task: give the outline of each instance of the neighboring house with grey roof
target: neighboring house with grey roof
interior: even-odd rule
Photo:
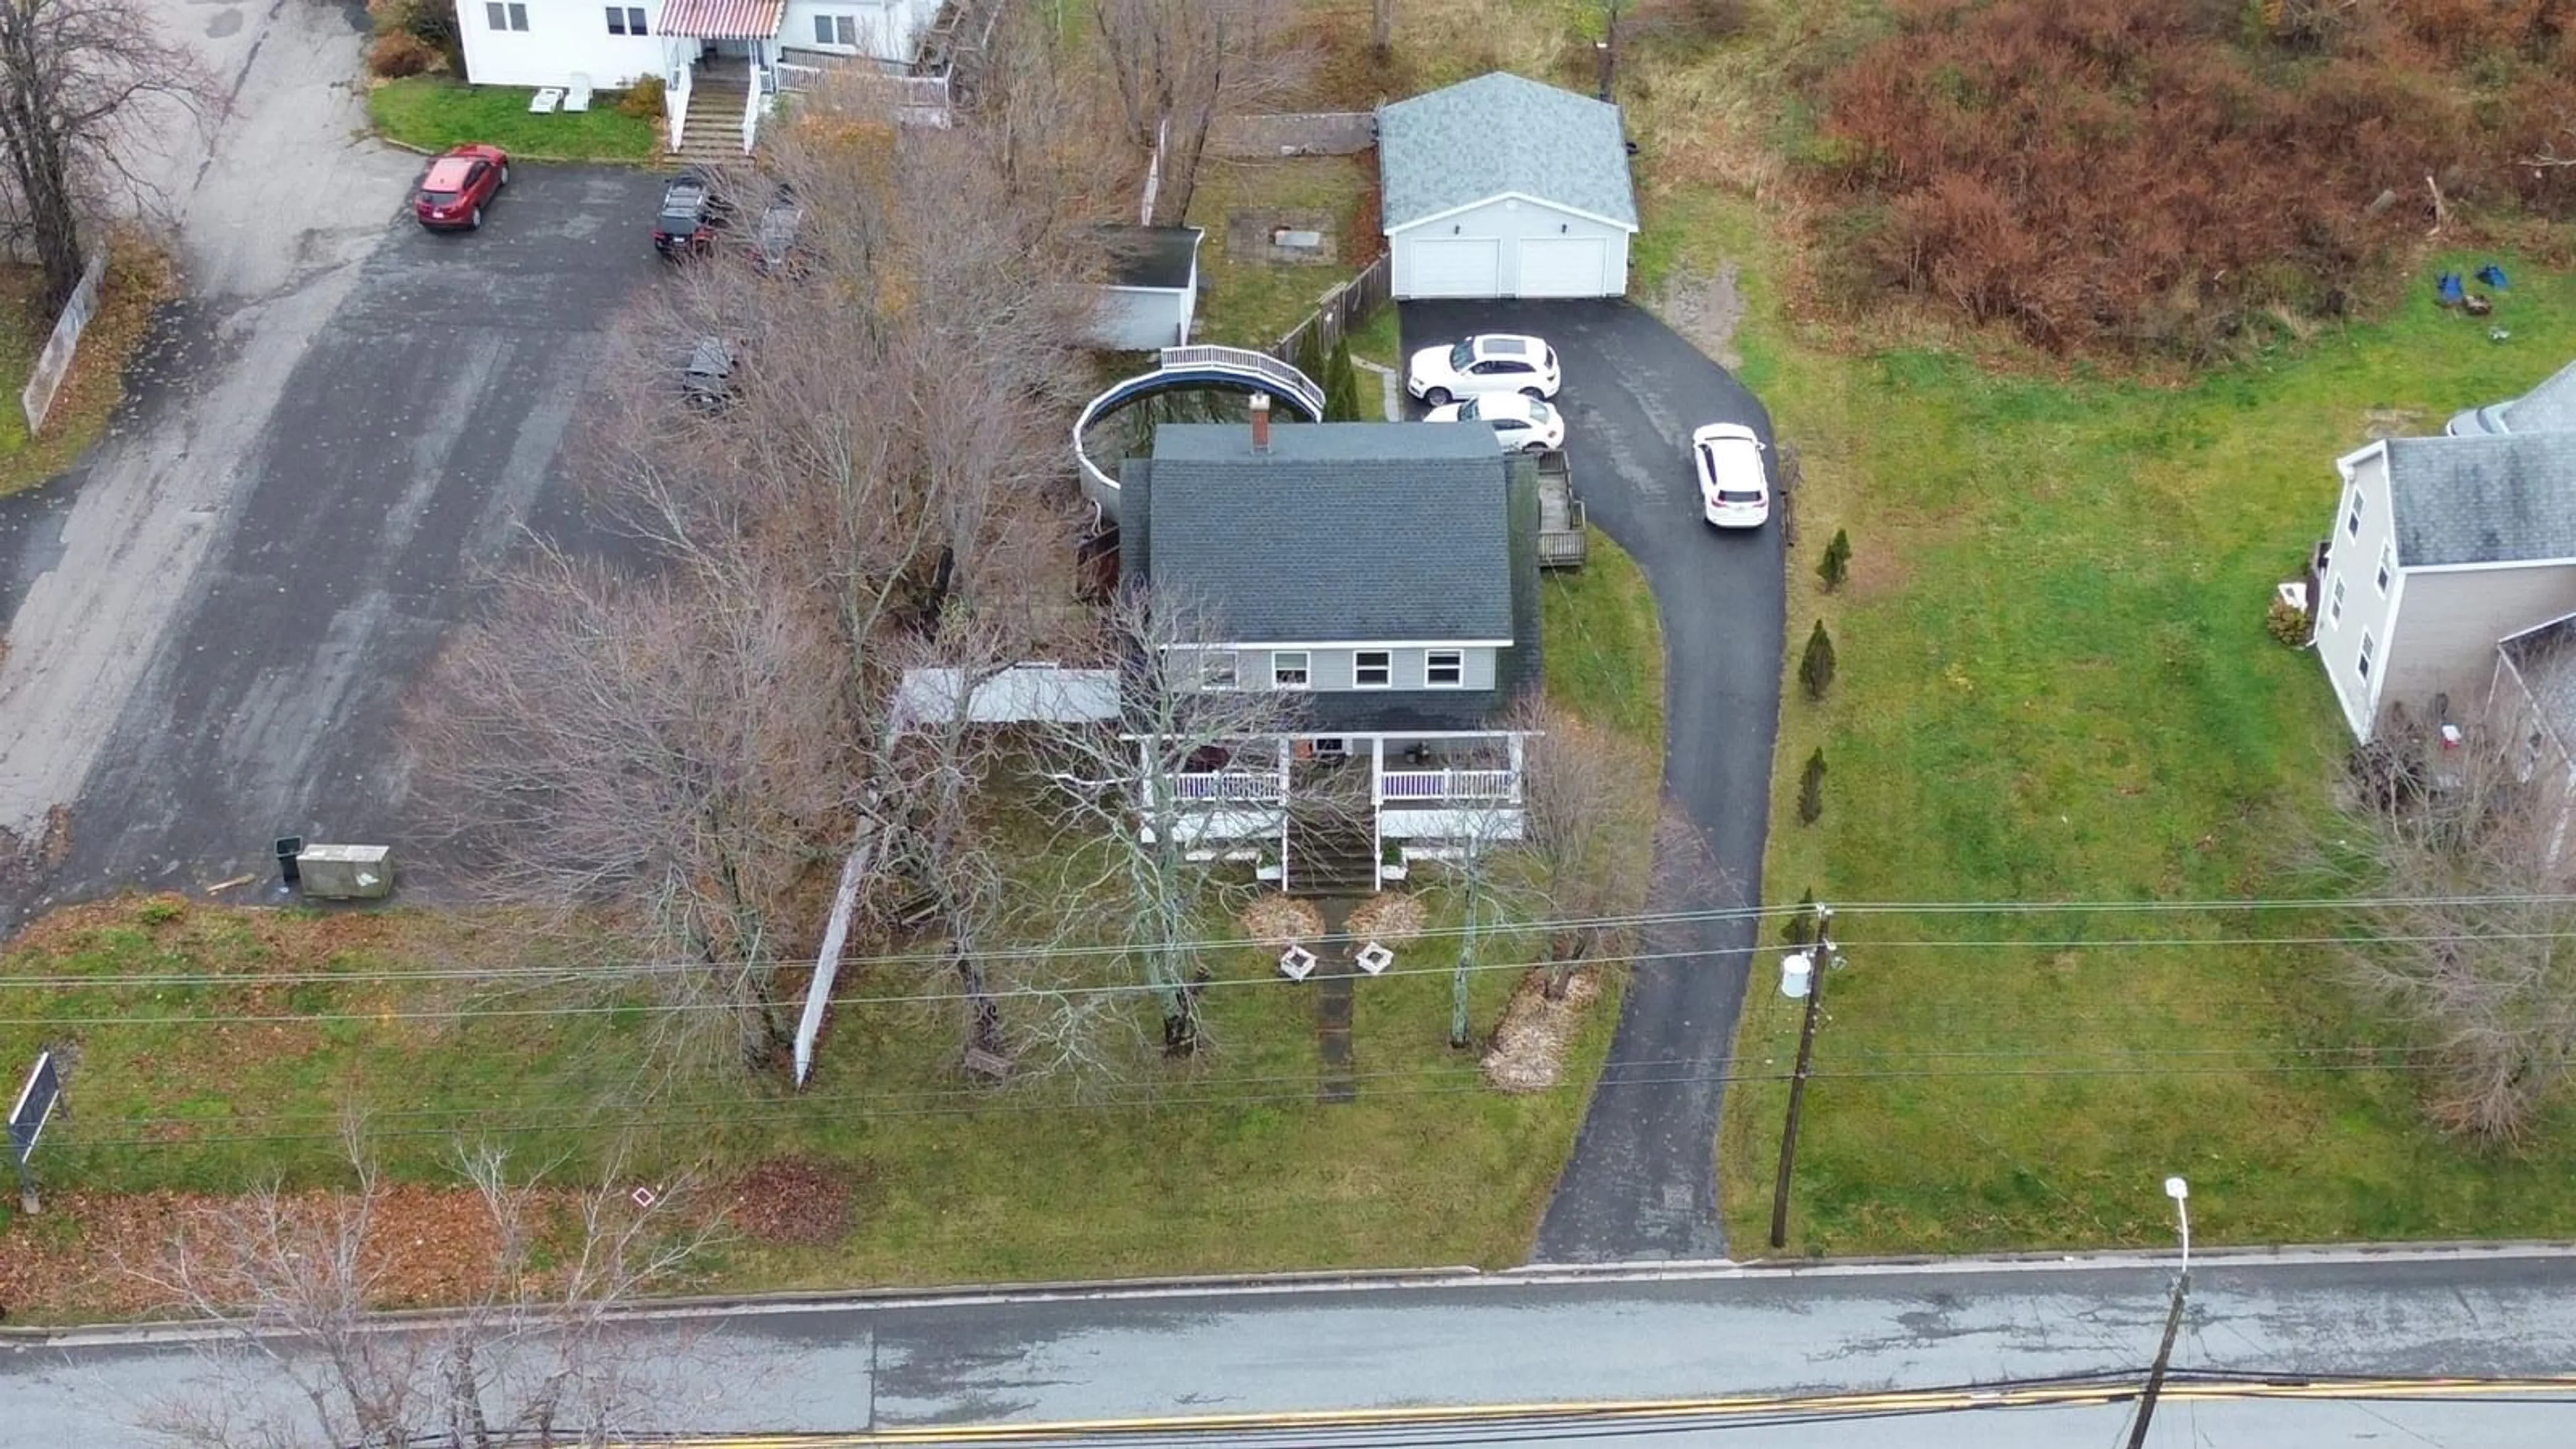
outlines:
[[[2519,398],[2457,413],[2446,425],[2445,434],[2452,436],[2576,431],[2576,362],[2570,364]]]
[[[1378,119],[1382,227],[1390,245],[1392,292],[1398,298],[1601,297],[1626,291],[1629,239],[1640,229],[1619,107],[1519,76],[1496,72],[1380,108]]]
[[[2337,461],[2345,486],[2317,580],[2314,643],[2355,737],[2367,742],[2396,705],[2421,714],[2444,695],[2458,711],[2483,697],[2495,679],[2499,643],[2576,612],[2576,431],[2377,440]]]
[[[1270,424],[1258,410],[1253,424],[1162,424],[1150,455],[1121,467],[1121,577],[1187,602],[1224,637],[1193,649],[1201,688],[1295,692],[1304,705],[1296,734],[1218,752],[1173,782],[1181,798],[1206,801],[1189,838],[1211,856],[1238,846],[1256,855],[1262,872],[1293,890],[1312,886],[1319,871],[1369,890],[1414,859],[1440,858],[1519,833],[1521,741],[1498,720],[1520,693],[1539,682],[1538,497],[1532,461],[1502,452],[1482,427],[1376,423]],[[1299,800],[1364,801],[1358,836],[1299,842]]]

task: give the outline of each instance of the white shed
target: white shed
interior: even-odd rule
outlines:
[[[1380,108],[1381,219],[1392,257],[1392,294],[1398,298],[1616,297],[1626,291],[1629,240],[1639,228],[1619,107],[1507,73],[1497,72]]]
[[[1197,254],[1204,232],[1194,227],[1107,226],[1100,229],[1108,250],[1108,267],[1089,340],[1094,346],[1108,350],[1141,351],[1187,344],[1193,322],[1198,280]]]

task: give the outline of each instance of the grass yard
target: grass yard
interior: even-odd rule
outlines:
[[[57,393],[41,433],[31,437],[19,396],[56,320],[38,301],[42,279],[35,267],[0,265],[0,386],[5,386],[6,402],[0,405],[0,496],[44,484],[73,466],[104,433],[110,416],[123,397],[126,365],[148,334],[155,307],[170,294],[173,285],[167,261],[160,254],[127,237],[116,240],[101,283],[99,304],[85,330],[75,361]]]
[[[2357,326],[2321,329],[2200,379],[2125,380],[1895,308],[1858,322],[1814,306],[1805,218],[1785,168],[1807,118],[1782,89],[1886,23],[1883,8],[1754,2],[1740,39],[1633,33],[1619,69],[1644,226],[1632,249],[1633,294],[1653,306],[1731,265],[1742,314],[1727,342],[1803,462],[1790,590],[1790,687],[1777,759],[1766,898],[1945,902],[2248,900],[2304,894],[2284,843],[2314,818],[2345,741],[2315,661],[2267,638],[2263,606],[2331,522],[2335,459],[2377,429],[2436,431],[2453,408],[2514,396],[2576,355],[2576,281],[2497,254],[2515,281],[2489,327],[2431,306],[2430,277],[2490,260],[2486,253],[2428,257]],[[2464,1154],[2428,1129],[2388,1028],[2348,1010],[2321,948],[2242,942],[2328,931],[2325,917],[2236,910],[2167,914],[2061,912],[1843,915],[1837,933],[1851,966],[1832,978],[1793,1199],[1792,1253],[1911,1252],[2170,1242],[2164,1174],[2191,1176],[2195,1227],[2214,1242],[2557,1235],[2575,1231],[2576,1109],[2561,1109],[2518,1154]],[[1548,0],[1468,0],[1399,11],[1396,64],[1374,74],[1351,46],[1334,52],[1335,101],[1413,92],[1499,66],[1588,92],[1600,9]],[[1760,1082],[1731,1087],[1720,1169],[1732,1241],[1749,1253],[1763,1242],[1783,1089]],[[1736,1056],[1747,1072],[1786,1072],[1799,1020],[1764,969],[1748,1005]],[[1838,683],[1821,706],[1796,694],[1796,648],[1821,616],[1838,644]],[[1852,535],[1851,581],[1826,598],[1812,571],[1835,527]],[[1829,765],[1818,824],[1796,824],[1800,767],[1820,745]],[[1318,30],[1366,35],[1360,0]]]
[[[1200,342],[1262,348],[1277,342],[1316,308],[1322,297],[1349,280],[1375,251],[1374,152],[1356,156],[1261,160],[1210,158],[1203,163],[1190,203],[1189,224],[1206,229],[1199,254],[1204,289],[1192,336]],[[1230,254],[1227,218],[1249,208],[1304,211],[1333,216],[1338,259],[1328,263],[1271,263]]]
[[[530,114],[527,104],[535,92],[526,88],[469,86],[444,77],[420,76],[381,82],[368,92],[369,112],[379,133],[399,144],[434,153],[470,141],[499,145],[514,157],[534,160],[644,162],[655,157],[654,128],[650,122],[622,114],[615,108],[620,92],[595,92],[590,110],[580,113]]]
[[[850,1182],[854,1207],[847,1235],[817,1247],[740,1236],[698,1267],[703,1288],[904,1285],[1218,1271],[1520,1261],[1569,1146],[1616,1020],[1616,986],[1589,1010],[1555,1090],[1513,1097],[1482,1086],[1475,1056],[1446,1047],[1455,906],[1434,883],[1421,892],[1433,933],[1396,947],[1395,969],[1354,986],[1355,1103],[1321,1105],[1315,989],[1280,981],[1266,952],[1247,947],[1223,957],[1206,996],[1208,1054],[1152,1083],[1124,1089],[976,1088],[956,1076],[954,1008],[922,998],[949,990],[945,977],[887,963],[847,973],[812,1087],[800,1096],[769,1080],[647,1082],[635,1069],[649,1021],[643,1007],[578,997],[532,973],[519,985],[462,982],[510,952],[490,922],[422,912],[278,912],[136,898],[66,910],[30,928],[0,953],[0,1062],[26,1063],[41,1046],[69,1047],[68,1102],[38,1156],[49,1211],[21,1220],[0,1200],[0,1245],[17,1235],[43,1252],[0,1255],[0,1293],[16,1321],[60,1321],[118,1312],[114,1275],[101,1263],[137,1208],[278,1181],[313,1187],[344,1183],[339,1124],[344,1107],[361,1110],[387,1173],[405,1182],[445,1182],[458,1142],[495,1141],[578,1180],[622,1145],[631,1174],[652,1183],[696,1165],[718,1186],[765,1163],[809,1158]],[[1600,539],[1581,579],[1549,582],[1545,623],[1554,689],[1601,721],[1641,729],[1659,718],[1661,643],[1634,566]],[[1498,967],[1472,978],[1472,1018],[1480,1034],[1499,1022],[1521,973]],[[1483,961],[1536,960],[1541,942],[1489,935]],[[53,1277],[12,1283],[41,1259]]]

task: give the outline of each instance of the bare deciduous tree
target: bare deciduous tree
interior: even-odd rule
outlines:
[[[1178,225],[1187,215],[1209,134],[1221,116],[1261,109],[1289,91],[1303,72],[1305,57],[1290,42],[1296,7],[1271,0],[1098,0],[1093,11],[1131,143],[1142,153],[1160,152],[1160,169],[1149,225]]]
[[[165,41],[159,20],[130,0],[20,0],[0,8],[0,154],[5,154],[10,220],[29,241],[44,272],[48,310],[60,307],[72,294],[85,267],[84,232],[118,196],[133,198],[145,189],[133,170],[137,146],[178,115],[198,120],[223,106],[223,95],[185,47]]]
[[[1537,695],[1522,702],[1510,717],[1512,727],[1528,733],[1524,747],[1524,822],[1519,854],[1529,863],[1529,890],[1541,910],[1562,924],[1549,937],[1550,995],[1560,994],[1572,970],[1584,959],[1608,953],[1620,929],[1611,920],[1636,909],[1653,870],[1660,815],[1660,769],[1650,753],[1631,738],[1592,725]]]
[[[2368,936],[2344,953],[2348,976],[2365,1000],[2390,1008],[2432,1051],[2429,1112],[2446,1129],[2493,1143],[2516,1140],[2576,1071],[2576,909],[2576,864],[2568,853],[2569,766],[2527,723],[2472,720],[2455,743],[2400,719],[2359,750],[2341,789],[2338,827],[2321,853],[2360,898]]]
[[[1083,894],[1111,902],[1108,929],[1161,1009],[1165,1054],[1180,1057],[1197,1051],[1203,1031],[1196,1000],[1209,921],[1237,892],[1224,868],[1189,859],[1210,813],[1276,816],[1283,807],[1272,786],[1285,774],[1285,753],[1303,715],[1300,695],[1255,688],[1203,687],[1233,669],[1225,630],[1201,605],[1139,586],[1125,589],[1104,615],[1093,645],[1095,659],[1122,674],[1121,717],[1115,726],[1058,728],[1045,741],[1062,836],[1100,844],[1103,890]],[[1185,773],[1210,782],[1188,793],[1181,783]]]
[[[660,1021],[682,1041],[725,1045],[759,1064],[789,1038],[790,1020],[774,986],[783,948],[804,926],[784,913],[825,839],[839,837],[851,772],[850,723],[832,681],[836,652],[811,600],[769,579],[741,579],[734,593],[687,574],[639,583],[546,550],[503,582],[491,616],[462,630],[442,654],[414,708],[409,734],[421,750],[420,790],[501,894],[552,915],[569,935],[597,935],[596,912],[630,911],[638,930],[608,947],[629,956],[639,943],[654,956],[640,975],[667,1008]]]
[[[420,1245],[385,1241],[380,1217],[388,1189],[352,1134],[353,1192],[295,1197],[271,1188],[187,1221],[161,1261],[130,1270],[169,1294],[173,1306],[224,1330],[206,1344],[204,1379],[159,1405],[149,1428],[183,1444],[231,1449],[314,1444],[382,1449],[429,1442],[465,1449],[604,1445],[636,1434],[687,1428],[682,1414],[719,1388],[689,1381],[709,1360],[708,1346],[619,1321],[619,1311],[671,1281],[710,1240],[712,1228],[690,1221],[674,1191],[636,1197],[614,1177],[568,1197],[511,1180],[500,1152],[468,1153],[461,1165],[484,1210],[490,1259],[464,1302],[430,1322],[395,1325],[379,1318],[390,1260]]]

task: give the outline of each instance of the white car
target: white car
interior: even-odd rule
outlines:
[[[1409,395],[1436,408],[1466,397],[1518,394],[1541,399],[1553,398],[1562,380],[1557,355],[1544,341],[1534,337],[1504,334],[1473,335],[1451,346],[1425,349],[1412,355],[1406,376]]]
[[[1500,394],[1432,408],[1424,421],[1438,423],[1481,423],[1491,427],[1504,448],[1542,453],[1563,448],[1566,430],[1563,414],[1544,401],[1515,394]]]
[[[1721,423],[1697,428],[1692,437],[1692,450],[1706,522],[1723,528],[1758,528],[1767,521],[1771,504],[1764,445],[1749,426]]]

